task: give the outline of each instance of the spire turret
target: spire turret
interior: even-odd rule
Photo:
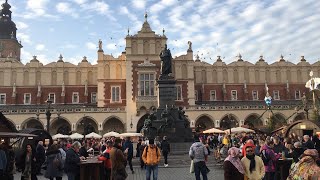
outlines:
[[[0,39],[15,39],[16,37],[16,31],[17,29],[15,24],[11,19],[11,15],[12,13],[10,9],[11,9],[11,5],[7,3],[9,2],[7,0],[1,5],[2,9],[0,11]]]

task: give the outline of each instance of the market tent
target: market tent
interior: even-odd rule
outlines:
[[[254,130],[242,127],[234,127],[236,128],[231,128],[231,133],[235,133],[248,132],[256,132]],[[227,133],[230,133],[230,129],[228,129],[223,132]]]
[[[105,137],[119,137],[119,133],[112,131],[107,133],[106,133],[102,136]]]
[[[60,134],[57,134],[53,136],[52,135],[52,139],[56,140],[57,139],[65,139],[70,137],[68,135],[64,135],[59,133]]]
[[[84,136],[78,133],[74,133],[69,136],[71,139],[82,139]]]
[[[91,133],[86,135],[85,136],[86,139],[91,138],[99,139],[103,137],[102,136],[94,132]]]
[[[118,136],[122,137],[140,137],[144,136],[140,133],[123,133]]]
[[[219,129],[213,128],[209,129],[202,132],[206,134],[215,133],[226,133],[224,131]]]

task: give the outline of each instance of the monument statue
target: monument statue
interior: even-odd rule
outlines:
[[[172,58],[171,54],[170,49],[167,49],[167,44],[165,44],[165,46],[163,50],[161,51],[159,56],[160,56],[162,62],[161,71],[161,75],[170,75],[168,74],[172,73]]]
[[[99,47],[99,51],[103,50],[102,49],[102,43],[101,39],[99,39],[98,46]]]

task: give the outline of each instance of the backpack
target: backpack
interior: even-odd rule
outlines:
[[[157,159],[158,157],[158,147],[156,145],[156,149]],[[146,158],[147,156],[148,150],[148,146],[144,147],[146,148]]]
[[[269,156],[266,152],[266,150],[262,150],[261,153],[261,157],[264,164],[266,167],[268,165],[270,160],[271,160]]]

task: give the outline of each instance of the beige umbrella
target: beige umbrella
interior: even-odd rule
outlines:
[[[60,134],[57,134],[53,136],[52,137],[53,140],[60,139],[65,139],[70,137],[68,135],[64,135],[59,133]]]
[[[82,139],[84,136],[81,134],[78,133],[74,133],[69,136],[71,139]]]
[[[231,128],[231,133],[235,133],[248,132],[256,132],[254,130],[242,127],[234,127],[236,128]],[[230,133],[230,129],[226,129],[228,130],[225,130],[225,133]]]
[[[203,131],[203,133],[207,134],[210,133],[208,134],[213,133],[225,133],[225,132],[219,129],[213,128]]]
[[[94,132],[91,133],[86,135],[85,136],[86,139],[91,138],[98,139],[102,138],[102,136]]]
[[[105,137],[119,137],[119,133],[112,131],[107,133],[106,133],[102,136]]]
[[[123,133],[118,136],[122,137],[140,137],[144,136],[140,133]]]

